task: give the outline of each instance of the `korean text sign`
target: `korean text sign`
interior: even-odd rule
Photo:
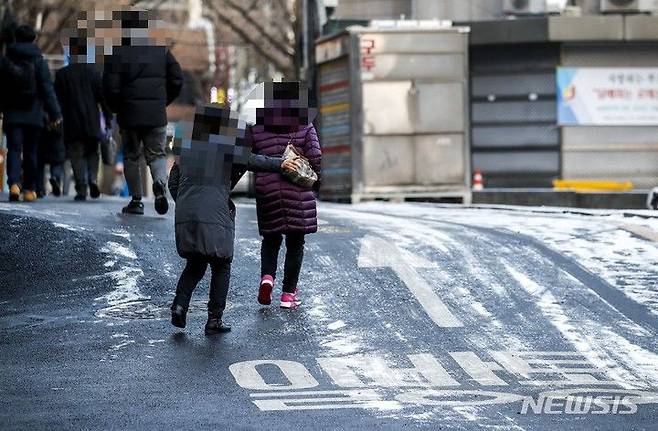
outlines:
[[[658,68],[557,68],[558,121],[560,125],[636,126],[658,126]]]

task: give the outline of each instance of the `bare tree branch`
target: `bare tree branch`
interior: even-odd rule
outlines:
[[[224,0],[225,4],[240,14],[248,24],[256,28],[264,39],[271,45],[285,55],[292,57],[295,55],[293,50],[284,42],[279,41],[271,35],[266,27],[260,24],[250,16],[249,11],[242,8],[232,0]]]
[[[226,15],[221,9],[211,3],[208,5],[212,11],[220,20],[222,24],[226,25],[237,35],[246,42],[259,54],[265,58],[270,62],[278,69],[284,71],[288,71],[290,68],[290,63],[283,61],[270,51],[264,48],[262,43],[257,38],[235,23],[233,21],[230,16]]]

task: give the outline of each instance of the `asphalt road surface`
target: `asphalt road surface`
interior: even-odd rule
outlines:
[[[121,201],[108,198],[82,204],[50,198],[34,204],[0,203],[0,391],[0,429],[258,429],[277,430],[342,429],[655,430],[658,413],[658,220],[614,213],[577,214],[541,209],[480,209],[419,204],[320,205],[320,232],[308,237],[300,287],[304,304],[292,312],[256,304],[259,275],[259,241],[254,203],[245,200],[238,203],[236,250],[226,318],[234,331],[215,337],[203,336],[208,276],[196,290],[185,331],[170,326],[168,309],[183,262],[175,252],[172,215],[156,216],[151,206],[144,217],[120,215]]]

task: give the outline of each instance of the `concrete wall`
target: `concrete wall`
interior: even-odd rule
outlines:
[[[503,16],[503,0],[413,0],[413,17],[416,19],[441,19],[457,21],[469,21],[499,18]]]
[[[403,14],[407,19],[411,18],[412,8],[411,0],[340,0],[332,18],[343,20],[362,20],[385,19],[400,19]]]
[[[631,180],[637,188],[648,188],[658,185],[658,127],[578,127],[562,127],[562,173],[564,178],[607,179],[622,181]],[[658,45],[654,43],[627,43],[623,44],[565,44],[562,49],[562,66],[577,67],[658,67]]]
[[[503,17],[503,0],[340,0],[334,15],[335,19],[399,19],[402,14],[408,19],[438,19],[458,21],[486,20]]]

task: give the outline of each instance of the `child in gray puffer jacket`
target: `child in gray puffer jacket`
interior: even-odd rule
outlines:
[[[229,196],[231,190],[247,170],[256,171],[279,172],[296,169],[297,161],[285,161],[280,158],[255,155],[244,142],[245,124],[230,108],[213,104],[198,106],[191,130],[183,133],[189,137],[176,140],[175,151],[179,159],[172,167],[168,183],[170,192],[176,204],[175,217],[175,235],[178,254],[188,261],[180,277],[172,307],[172,325],[183,328],[186,324],[186,315],[194,289],[203,277],[209,264],[212,270],[207,322],[205,328],[206,336],[229,331],[230,327],[222,321],[230,279],[230,269],[234,251],[235,225],[234,221],[236,208]]]

